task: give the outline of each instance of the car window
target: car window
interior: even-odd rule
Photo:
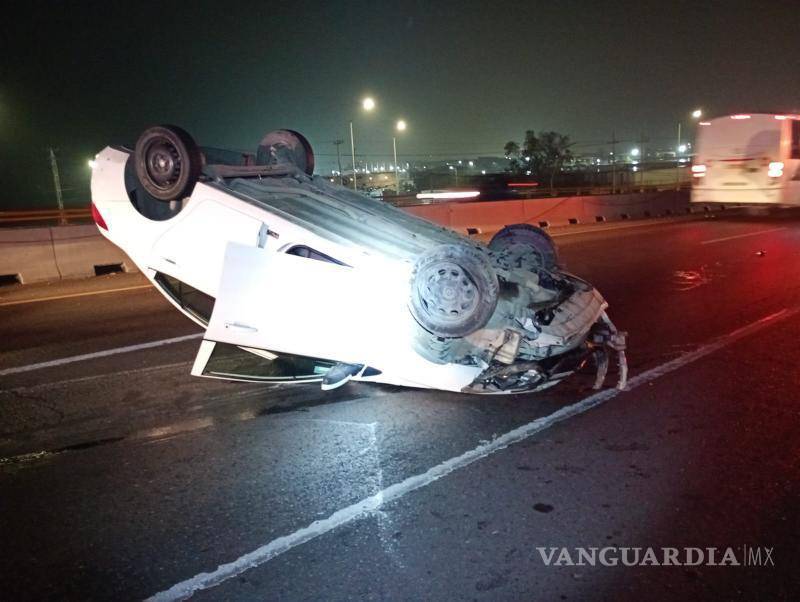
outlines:
[[[204,293],[169,275],[158,272],[155,277],[156,282],[184,309],[191,313],[206,325],[209,322],[214,305],[214,298]]]
[[[203,372],[203,375],[251,380],[276,381],[311,381],[320,380],[336,362],[310,357],[287,354],[282,354],[271,360],[244,350],[237,346],[220,343],[216,343]]]
[[[340,265],[346,265],[344,263],[316,250],[304,245],[296,245],[286,251],[287,254],[333,263]]]

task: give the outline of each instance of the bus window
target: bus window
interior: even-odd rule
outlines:
[[[792,130],[791,149],[791,153],[790,158],[795,159],[800,159],[800,121],[796,120],[792,120]]]

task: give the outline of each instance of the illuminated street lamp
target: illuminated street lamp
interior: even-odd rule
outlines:
[[[630,155],[633,157],[638,157],[640,153],[640,151],[638,148],[634,148],[630,151]]]
[[[357,191],[356,161],[355,156],[354,136],[353,121],[349,121],[351,144],[351,149],[353,173],[353,187],[354,191]],[[374,110],[376,105],[375,100],[371,97],[365,97],[361,103],[363,110],[367,112]]]
[[[396,184],[396,191],[398,195],[400,193],[399,172],[397,157],[397,153],[396,136],[393,136],[394,170],[395,168]],[[397,132],[404,132],[407,128],[406,122],[402,119],[397,121],[395,128]]]
[[[448,165],[449,169],[454,171],[455,173],[455,186],[458,187],[458,181],[459,183],[458,176],[458,168],[452,165]]]
[[[680,190],[680,154],[686,152],[687,146],[681,142],[681,133],[682,123],[679,121],[677,132],[678,133],[676,151],[676,189]],[[698,119],[703,115],[702,109],[699,108],[692,111],[691,115],[693,119]]]

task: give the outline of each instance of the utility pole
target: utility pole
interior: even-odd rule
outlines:
[[[343,185],[342,167],[341,163],[340,150],[340,145],[343,144],[343,140],[338,139],[333,141],[333,144],[336,146],[337,160],[339,177],[340,185]]]
[[[51,168],[59,213],[60,213],[59,219],[59,223],[63,224],[65,223],[64,214],[64,207],[59,172],[56,157],[53,148],[49,147],[49,155]]]

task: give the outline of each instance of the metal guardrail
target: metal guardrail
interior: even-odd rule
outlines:
[[[0,226],[7,225],[11,226],[25,224],[29,223],[34,224],[38,224],[42,222],[57,222],[58,224],[79,223],[91,221],[91,210],[84,208],[74,208],[76,209],[52,210],[1,211],[0,212]]]

